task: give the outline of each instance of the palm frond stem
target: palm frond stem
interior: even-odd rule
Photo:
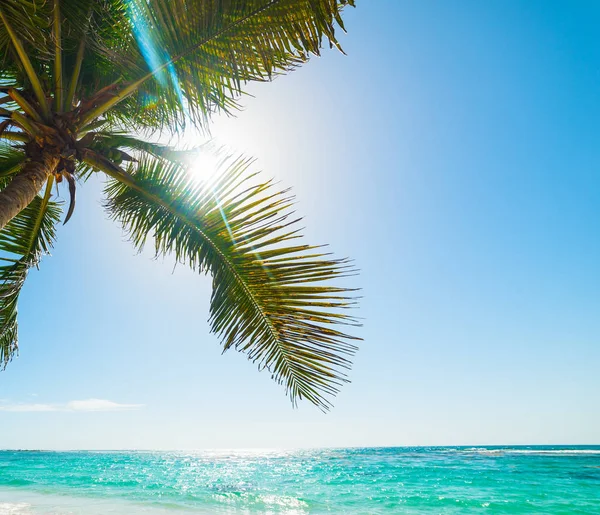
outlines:
[[[0,134],[0,138],[2,138],[13,141],[26,142],[30,140],[31,139],[26,133],[20,132],[8,131],[4,131]]]
[[[44,195],[42,199],[42,203],[41,214],[37,219],[35,224],[34,229],[31,233],[29,243],[29,247],[32,248],[34,244],[34,240],[41,226],[43,218],[43,215],[49,202],[50,197],[54,180],[54,175],[50,174],[47,181],[46,189]]]
[[[82,67],[87,43],[87,31],[91,18],[92,11],[90,7],[83,32],[81,40],[79,44],[73,71],[65,101],[66,110],[70,110],[72,107]]]
[[[35,128],[34,122],[24,116],[18,112],[11,112],[11,119],[20,127],[26,132],[33,136],[41,134],[40,130],[36,127]]]
[[[17,103],[23,110],[27,114],[32,118],[39,123],[43,123],[44,121],[40,115],[35,109],[23,96],[18,90],[14,88],[10,88],[8,91],[9,96],[11,97],[13,101]]]
[[[60,11],[60,0],[54,0],[53,25],[53,33],[55,46],[54,67],[55,91],[55,97],[54,99],[56,112],[61,113],[63,109],[63,76],[62,53],[61,25],[62,26]]]
[[[0,8],[0,19],[5,26],[23,67],[31,83],[33,90],[40,105],[43,114],[46,119],[50,119],[50,111],[42,84],[30,60],[28,55],[13,28],[6,17],[1,7]]]
[[[100,154],[90,149],[84,149],[82,153],[82,158],[83,162],[101,171],[125,184],[129,185],[134,183],[133,178],[128,172]]]

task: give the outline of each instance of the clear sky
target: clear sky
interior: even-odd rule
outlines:
[[[284,447],[440,444],[600,443],[600,129],[600,4],[596,2],[518,2],[362,0],[346,14],[348,34],[342,38],[347,57],[333,50],[274,83],[254,85],[238,118],[217,118],[213,130],[216,140],[258,158],[257,167],[295,189],[311,243],[328,242],[337,254],[354,257],[362,275],[349,284],[362,287],[363,342],[349,384],[336,399],[334,411],[325,415],[306,403],[294,411],[281,388],[238,353],[223,355],[207,324],[210,281],[168,261],[153,261],[149,252],[139,256],[101,209],[99,180],[81,187],[74,217],[60,232],[56,250],[30,276],[20,304],[20,356],[0,377],[0,447],[25,448],[185,448]]]

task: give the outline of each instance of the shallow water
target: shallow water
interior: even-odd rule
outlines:
[[[278,451],[121,452],[66,452],[0,451],[0,515],[98,515],[106,513],[159,515],[172,512],[207,514],[282,514],[295,515],[312,513],[381,514],[468,514],[472,513],[525,514],[600,514],[600,446],[582,447],[494,447],[380,448]]]

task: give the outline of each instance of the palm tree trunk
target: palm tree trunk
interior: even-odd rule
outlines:
[[[56,170],[60,160],[56,154],[44,153],[41,156],[28,160],[21,170],[4,190],[0,191],[0,230],[4,228],[7,224],[31,202],[46,182],[48,176]]]

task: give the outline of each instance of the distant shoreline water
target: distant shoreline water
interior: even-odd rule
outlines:
[[[98,515],[102,513],[159,515],[168,513],[227,514],[286,514],[290,515],[335,513],[356,514],[468,514],[472,513],[525,514],[600,514],[600,445],[579,446],[473,446],[324,449],[279,451],[274,450],[150,451],[0,451],[0,515]]]

